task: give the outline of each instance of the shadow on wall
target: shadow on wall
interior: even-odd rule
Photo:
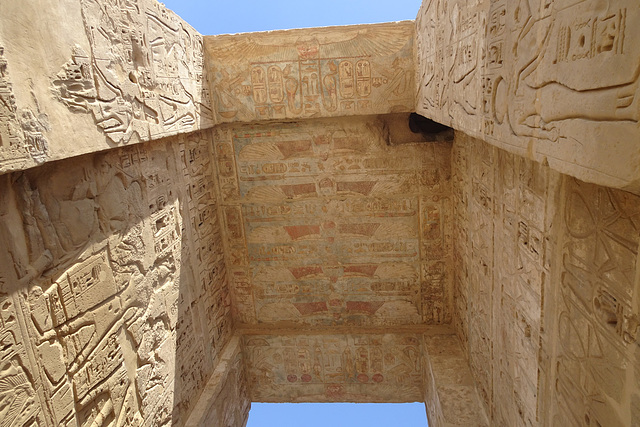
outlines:
[[[0,178],[0,240],[6,249],[0,250],[0,385],[0,407],[1,425],[22,425],[36,422],[42,425],[67,425],[75,420],[79,425],[181,425],[214,368],[217,354],[230,335],[229,301],[209,166],[209,133],[205,132],[58,162]]]

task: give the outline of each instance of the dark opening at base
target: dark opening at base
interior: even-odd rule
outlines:
[[[424,137],[426,141],[452,141],[454,136],[454,132],[452,128],[434,121],[416,113],[411,113],[409,117],[409,127],[411,132],[420,134]]]

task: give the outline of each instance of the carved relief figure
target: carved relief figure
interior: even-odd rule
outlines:
[[[177,17],[158,4],[151,2],[119,2],[108,4],[93,0],[82,0],[82,4],[86,30],[92,50],[89,55],[77,46],[73,48],[72,59],[66,64],[53,82],[55,93],[72,111],[91,112],[97,125],[114,144],[125,144],[132,140],[144,140],[196,129],[201,121],[211,120],[211,111],[203,92],[203,60],[201,36],[181,22]]]

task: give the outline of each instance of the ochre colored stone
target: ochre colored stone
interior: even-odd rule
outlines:
[[[0,1],[0,426],[245,426],[251,402],[424,402],[430,426],[636,426],[640,421],[640,273],[637,267],[640,238],[640,138],[638,98],[640,9],[636,1],[424,0],[416,21],[204,37],[155,0]],[[414,110],[454,130],[408,114]]]

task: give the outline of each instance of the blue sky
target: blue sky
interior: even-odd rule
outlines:
[[[321,0],[312,2],[303,0],[169,0],[162,3],[177,13],[203,35],[209,35],[283,29],[385,22],[415,19],[422,0]],[[424,404],[257,404],[253,403],[247,427],[379,427],[423,427],[427,424]]]
[[[208,35],[295,28],[384,22],[415,19],[422,0],[322,0],[316,1],[298,0],[170,0],[161,2],[177,13],[203,35]]]
[[[401,427],[427,427],[427,421],[424,403],[392,404],[311,404],[307,403],[267,404],[253,403],[247,427]]]

